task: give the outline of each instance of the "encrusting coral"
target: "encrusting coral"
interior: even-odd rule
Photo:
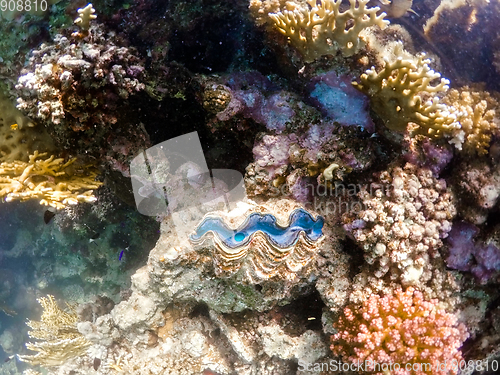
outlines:
[[[385,296],[373,295],[360,306],[349,306],[333,325],[339,332],[331,337],[331,348],[335,354],[341,355],[345,362],[364,364],[366,372],[377,374],[389,373],[383,371],[386,367],[394,370],[390,373],[407,375],[440,374],[457,374],[462,355],[459,349],[468,336],[465,326],[457,323],[457,317],[439,308],[437,299],[426,301],[421,292],[410,287],[406,291],[396,290],[394,294]]]
[[[465,153],[473,155],[476,154],[483,155],[487,154],[489,148],[492,135],[499,127],[500,122],[497,111],[500,109],[498,100],[499,96],[497,93],[491,94],[478,84],[473,86],[465,86],[459,89],[451,89],[443,99],[443,103],[453,107],[459,112],[458,120],[464,133],[464,141],[462,148]]]
[[[74,164],[77,159],[72,159],[66,162],[61,158],[57,158],[53,156],[43,159],[47,154],[36,151],[29,158],[29,162],[18,161],[0,163],[0,197],[4,197],[7,202],[18,200],[23,201],[31,199],[40,199],[40,204],[62,209],[67,205],[72,205],[82,202],[94,202],[95,198],[92,194],[92,190],[97,189],[102,183],[95,180],[97,173],[92,167],[84,166],[79,171]]]
[[[400,56],[394,61],[385,60],[385,65],[378,73],[373,67],[360,76],[360,83],[354,82],[354,86],[368,95],[371,99],[371,107],[383,120],[386,127],[392,130],[401,131],[407,130],[408,124],[413,122],[417,127],[416,132],[432,137],[441,136],[446,133],[450,133],[460,128],[455,110],[440,102],[439,95],[447,92],[449,81],[429,67],[430,59],[425,59],[425,55],[420,55],[412,59]],[[402,45],[398,51],[403,54]],[[438,79],[439,83],[432,85]]]
[[[75,311],[68,305],[71,311],[69,312],[62,310],[56,303],[54,296],[50,295],[46,297],[42,297],[37,300],[44,310],[40,321],[36,321],[28,320],[27,324],[32,330],[28,333],[30,337],[40,341],[26,344],[27,349],[38,352],[36,355],[18,355],[19,359],[32,365],[40,365],[46,367],[62,365],[69,359],[83,354],[90,345],[90,342],[77,330],[76,325],[79,319]]]
[[[349,0],[350,8],[344,12],[340,12],[341,0],[327,0],[321,1],[307,0],[307,4],[298,5],[294,11],[284,9],[277,13],[268,14],[274,21],[277,29],[288,38],[293,46],[298,49],[306,62],[311,62],[322,55],[335,54],[340,50],[344,56],[350,56],[354,54],[362,47],[363,43],[360,34],[364,29],[376,25],[383,29],[390,23],[384,19],[385,13],[377,14],[379,7],[367,8],[366,5],[370,0]]]

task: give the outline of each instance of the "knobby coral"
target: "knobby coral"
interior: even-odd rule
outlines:
[[[391,130],[405,131],[409,123],[414,123],[418,127],[417,132],[432,137],[441,136],[445,133],[449,133],[460,128],[454,108],[441,103],[439,96],[448,90],[449,81],[441,77],[440,73],[436,72],[429,67],[430,59],[425,59],[425,55],[419,55],[413,59],[400,56],[394,61],[385,60],[385,66],[378,72],[373,67],[360,76],[360,83],[354,82],[354,86],[368,95],[371,99],[371,107],[384,121],[384,125]],[[401,46],[398,54],[402,55],[403,51]]]
[[[384,19],[385,13],[377,14],[379,7],[367,8],[366,5],[370,0],[349,0],[351,7],[344,12],[340,12],[341,0],[325,0],[321,1],[307,0],[307,5],[298,6],[293,11],[285,9],[277,13],[269,14],[279,31],[288,38],[293,46],[298,49],[306,62],[311,62],[322,55],[335,54],[340,50],[345,56],[350,56],[356,53],[364,45],[360,35],[365,28],[376,25],[383,29],[390,23]]]
[[[58,366],[64,363],[69,359],[83,354],[90,345],[90,343],[77,329],[78,317],[75,311],[68,305],[70,312],[62,310],[56,303],[54,296],[50,295],[46,297],[42,297],[37,300],[44,310],[40,321],[36,321],[28,320],[27,324],[32,330],[28,333],[31,338],[39,340],[37,343],[26,343],[27,349],[38,352],[36,355],[28,355],[18,356],[20,360],[35,365],[41,365],[47,367],[54,366]]]
[[[82,202],[94,203],[95,199],[91,191],[98,188],[102,183],[94,180],[98,173],[86,165],[79,170],[74,165],[76,159],[72,159],[66,162],[61,158],[57,158],[53,155],[45,159],[48,154],[35,151],[29,158],[29,162],[17,161],[0,163],[0,197],[4,197],[7,202],[16,200],[25,201],[31,199],[40,199],[40,204],[62,209],[67,205],[72,205]]]
[[[343,314],[334,325],[339,332],[331,337],[331,348],[335,354],[341,355],[344,361],[352,363],[362,363],[366,365],[365,372],[383,374],[382,365],[391,366],[391,373],[403,375],[438,374],[456,374],[462,357],[459,348],[468,336],[464,324],[457,324],[457,317],[439,308],[437,299],[426,301],[421,292],[410,287],[405,292],[397,289],[393,295],[378,296],[373,295],[359,307],[355,306],[346,307]]]
[[[376,277],[381,277],[390,271],[391,278],[400,281],[405,285],[415,285],[430,278],[429,269],[430,259],[439,257],[438,249],[442,246],[441,238],[445,237],[451,228],[451,220],[456,214],[452,193],[447,189],[445,181],[434,178],[431,171],[427,169],[419,169],[408,163],[404,168],[396,167],[381,173],[377,182],[372,183],[369,190],[365,187],[360,193],[364,209],[357,214],[357,219],[345,227],[352,232],[355,239],[362,247],[365,252],[365,260],[376,267],[374,271]]]

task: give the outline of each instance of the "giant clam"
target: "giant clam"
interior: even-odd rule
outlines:
[[[229,277],[236,273],[241,273],[244,280],[254,284],[276,276],[287,279],[293,279],[297,273],[310,262],[318,251],[325,237],[322,232],[324,221],[321,216],[310,213],[297,203],[290,200],[284,199],[261,205],[248,205],[243,209],[234,210],[228,213],[220,212],[213,212],[206,214],[189,238],[191,243],[198,252],[208,251],[213,260],[216,275]]]

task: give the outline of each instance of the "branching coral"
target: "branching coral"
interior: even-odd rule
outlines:
[[[455,374],[459,371],[455,363],[459,364],[462,358],[459,348],[468,336],[464,324],[457,324],[457,318],[438,307],[438,300],[426,301],[420,292],[410,287],[405,292],[398,290],[392,295],[383,296],[373,295],[359,307],[353,306],[345,308],[344,313],[334,325],[339,332],[331,337],[333,352],[342,356],[344,361],[351,363],[361,363],[367,366],[366,372],[380,374],[384,373],[381,368],[382,364],[391,365],[394,374],[415,375],[448,373]],[[369,360],[373,366],[378,363],[378,368],[368,366]]]
[[[75,311],[68,305],[71,310],[70,312],[65,311],[60,308],[51,294],[47,296],[39,298],[38,301],[44,310],[40,321],[34,321],[28,320],[27,325],[32,329],[29,333],[29,336],[40,341],[26,344],[27,349],[38,352],[36,355],[29,355],[19,356],[20,360],[27,362],[33,365],[41,365],[47,367],[54,366],[58,366],[64,363],[69,359],[83,354],[90,345],[90,342],[77,330],[76,325],[78,321],[78,317]]]
[[[360,78],[360,83],[353,82],[355,87],[364,92],[371,98],[371,107],[384,121],[385,126],[392,130],[405,131],[410,122],[415,124],[419,127],[418,132],[433,137],[461,128],[453,109],[440,102],[438,95],[443,94],[448,90],[449,81],[443,78],[429,67],[430,60],[426,59],[424,55],[420,55],[413,60],[401,57],[391,62],[386,59],[384,68],[378,72],[373,68],[368,70]],[[440,81],[434,85],[433,81]]]
[[[292,45],[299,50],[306,62],[311,62],[322,55],[335,54],[340,50],[345,56],[350,56],[356,53],[363,45],[360,35],[361,31],[368,27],[376,25],[383,29],[390,23],[384,20],[385,13],[377,14],[379,7],[369,8],[365,7],[369,0],[349,0],[350,8],[344,12],[340,11],[341,0],[325,0],[321,1],[307,0],[307,5],[301,6],[292,11],[286,10],[268,15],[274,20],[278,30],[284,35],[288,37]]]
[[[427,169],[418,169],[408,163],[404,168],[396,167],[381,173],[376,183],[372,183],[369,191],[365,188],[360,193],[364,209],[357,214],[357,220],[346,225],[365,252],[365,259],[367,263],[376,265],[375,276],[381,277],[390,271],[390,277],[407,285],[415,285],[430,278],[429,271],[430,259],[439,257],[438,248],[442,246],[441,238],[445,237],[451,228],[451,221],[456,212],[451,192],[447,190],[445,181],[434,178],[431,171]]]
[[[5,201],[39,199],[41,204],[50,206],[60,209],[68,205],[73,205],[79,202],[94,202],[95,198],[92,194],[92,190],[97,188],[102,184],[95,180],[97,173],[92,168],[82,167],[83,171],[77,171],[74,164],[77,159],[72,159],[66,162],[62,159],[51,156],[44,160],[45,154],[36,152],[29,156],[29,162],[17,161],[0,163],[0,197],[5,197]]]
[[[464,151],[469,154],[478,154],[483,155],[488,153],[491,137],[493,132],[498,129],[500,122],[496,111],[500,109],[498,99],[499,95],[491,94],[479,86],[471,87],[466,86],[458,89],[451,89],[444,98],[443,102],[457,109],[459,112],[458,120],[461,124],[464,135],[464,143],[462,147]]]
[[[79,16],[74,22],[76,24],[84,31],[88,31],[88,30],[90,26],[90,21],[97,18],[97,16],[93,14],[95,10],[90,2],[88,5],[83,8],[78,9],[77,11]]]

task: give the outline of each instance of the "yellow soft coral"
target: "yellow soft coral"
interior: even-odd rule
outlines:
[[[377,14],[379,7],[367,8],[366,5],[370,0],[349,0],[350,8],[343,12],[340,11],[341,0],[307,0],[308,6],[301,6],[294,10],[284,10],[280,12],[269,14],[279,31],[289,38],[292,45],[299,50],[306,62],[310,62],[323,55],[334,54],[339,50],[346,56],[350,56],[357,52],[363,44],[359,34],[365,28],[376,25],[383,29],[390,23],[384,19],[385,13]]]
[[[461,124],[464,135],[463,151],[471,155],[476,154],[483,155],[487,154],[491,139],[492,134],[499,126],[499,121],[498,116],[500,113],[499,99],[500,95],[496,94],[491,95],[488,91],[484,91],[484,87],[477,85],[472,87],[465,86],[459,89],[452,89],[443,100],[446,104],[454,107],[459,111],[458,120]]]
[[[18,356],[20,360],[35,365],[41,365],[45,367],[58,366],[64,363],[69,359],[83,354],[91,344],[77,329],[78,317],[75,311],[68,304],[69,312],[62,310],[57,304],[54,297],[51,294],[46,297],[42,297],[37,300],[44,310],[40,321],[34,321],[28,320],[27,324],[32,330],[27,334],[32,338],[39,340],[37,343],[26,343],[27,349],[38,352],[36,355],[30,355]]]
[[[92,194],[92,190],[98,188],[102,183],[94,180],[97,174],[92,168],[85,167],[82,172],[74,170],[73,165],[76,159],[72,159],[66,162],[62,159],[51,157],[43,159],[47,154],[36,151],[29,158],[29,162],[19,161],[0,163],[0,197],[5,197],[6,202],[17,200],[23,201],[31,199],[40,199],[40,204],[51,206],[58,209],[62,209],[68,204],[72,205],[82,202],[94,202],[95,198]]]
[[[409,123],[417,125],[417,132],[425,135],[434,137],[449,133],[460,128],[454,108],[447,106],[440,102],[438,95],[443,94],[448,90],[449,81],[443,78],[429,67],[430,60],[426,59],[423,54],[413,59],[400,57],[391,62],[386,60],[383,69],[378,72],[373,67],[360,76],[360,83],[354,82],[354,86],[368,95],[371,100],[371,108],[382,118],[389,129],[399,131],[405,131]],[[439,83],[433,84],[434,80]]]

